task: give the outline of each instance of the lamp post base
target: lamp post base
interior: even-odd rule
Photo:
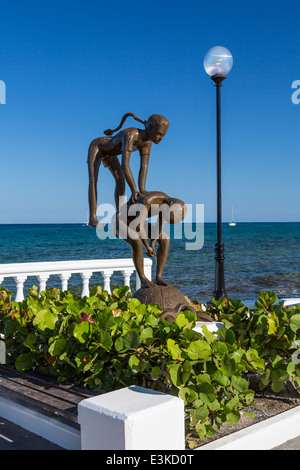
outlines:
[[[225,288],[224,269],[224,244],[222,243],[216,243],[215,248],[215,258],[216,262],[215,273],[215,288],[214,293],[213,295],[216,300],[219,300],[224,297],[227,297],[227,293]]]

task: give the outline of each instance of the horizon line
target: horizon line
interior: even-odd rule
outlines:
[[[91,227],[85,223],[81,222],[8,222],[4,223],[0,223],[0,226],[5,225],[79,225],[86,226],[92,228],[97,228],[95,227]],[[289,220],[283,221],[244,221],[240,220],[242,221],[236,222],[236,226],[237,225],[244,223],[300,223],[300,219],[299,221],[287,221]],[[203,224],[217,224],[217,222],[215,221],[208,221],[200,222],[192,221],[186,222],[182,221],[175,225],[196,223]],[[222,221],[222,224],[228,224],[232,221],[229,220],[227,221]],[[106,223],[105,226],[107,225],[111,225],[111,223]]]

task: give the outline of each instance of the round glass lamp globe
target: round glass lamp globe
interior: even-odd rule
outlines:
[[[221,76],[226,77],[230,71],[232,67],[233,63],[233,59],[232,55],[228,49],[224,47],[220,46],[215,46],[209,50],[206,54],[204,58],[204,66],[205,70],[210,77],[217,76]]]

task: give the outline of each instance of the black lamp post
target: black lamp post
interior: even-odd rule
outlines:
[[[217,149],[217,242],[215,245],[215,259],[216,263],[215,268],[215,288],[213,296],[217,300],[227,296],[225,285],[224,272],[224,245],[222,241],[222,203],[221,180],[221,91],[222,83],[232,68],[233,60],[232,56],[229,50],[220,46],[216,46],[209,50],[205,56],[204,61],[204,66],[205,70],[214,82],[216,87],[216,127]]]

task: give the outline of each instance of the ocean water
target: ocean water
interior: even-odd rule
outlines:
[[[259,292],[265,290],[273,290],[279,298],[290,297],[300,297],[300,223],[237,223],[235,228],[223,223],[222,236],[225,248],[225,283],[228,297],[247,300],[256,299]],[[49,224],[31,225],[0,225],[0,244],[1,248],[0,263],[18,263],[34,261],[53,261],[132,257],[129,245],[120,239],[99,239],[96,233],[96,229],[79,224]],[[191,299],[197,298],[201,302],[206,302],[213,296],[215,271],[214,248],[216,240],[216,224],[206,223],[204,227],[204,242],[202,248],[197,250],[186,250],[186,243],[191,241],[185,238],[185,226],[182,227],[183,239],[176,239],[172,231],[169,254],[164,273],[164,278]],[[69,283],[70,290],[76,293],[81,293],[81,279],[79,275],[73,275]],[[115,273],[112,277],[112,288],[123,285],[123,276]],[[38,284],[36,278],[28,278],[24,285],[24,294],[28,294],[28,288]],[[101,274],[94,273],[90,281],[90,285],[103,285]],[[61,287],[59,277],[51,276],[46,287]],[[15,291],[14,279],[4,279],[2,286]],[[135,285],[134,276],[132,276],[132,290]],[[156,263],[154,258],[153,271],[154,276]]]

